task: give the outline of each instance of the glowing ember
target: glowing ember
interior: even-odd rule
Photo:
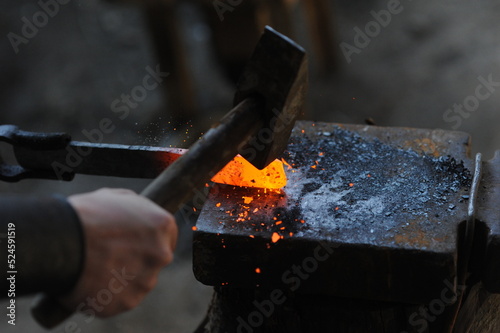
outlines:
[[[279,189],[285,186],[287,181],[282,162],[278,160],[273,161],[269,166],[262,170],[256,168],[242,157],[239,155],[229,163],[216,175],[212,179],[213,182],[238,186],[257,187],[262,188]]]
[[[272,238],[271,239],[273,243],[275,243],[281,238],[279,234],[275,232],[272,234]]]
[[[292,169],[292,166],[287,162],[286,161],[286,160],[282,158],[281,160],[283,164],[285,164],[288,168],[288,170]]]
[[[255,271],[258,275],[259,274],[261,273],[261,269],[260,268],[256,268]]]
[[[253,201],[253,197],[248,197],[244,196],[242,197],[243,199],[245,204],[248,204],[252,202]]]
[[[220,207],[221,205],[220,201],[219,203],[216,204],[216,207]]]
[[[197,229],[196,225],[195,227],[194,225],[192,228],[193,231],[196,231]]]

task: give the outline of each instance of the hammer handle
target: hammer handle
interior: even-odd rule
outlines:
[[[141,195],[145,196],[172,213],[181,209],[183,204],[191,198],[195,191],[202,187],[235,156],[238,152],[262,126],[263,122],[260,110],[264,105],[259,99],[247,98],[231,110],[216,126],[212,128],[183,155],[164,171],[142,191]],[[31,309],[32,314],[39,324],[48,329],[55,327],[71,316],[72,312],[67,310],[52,297],[42,293],[34,302]]]

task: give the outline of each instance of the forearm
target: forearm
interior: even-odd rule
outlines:
[[[8,288],[7,271],[16,270],[16,296],[43,291],[50,293],[60,293],[69,291],[75,284],[81,272],[84,259],[84,245],[82,228],[74,210],[64,198],[48,197],[41,198],[9,195],[10,196],[0,196],[0,235],[4,235],[0,240],[0,290],[5,291],[0,293],[0,297],[6,297]],[[9,224],[13,224],[15,228],[15,266],[12,270],[8,265],[8,247],[7,236]]]

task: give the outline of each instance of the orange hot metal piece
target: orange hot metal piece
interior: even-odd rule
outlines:
[[[241,186],[276,189],[279,189],[285,186],[287,182],[286,175],[281,161],[277,160],[274,161],[262,170],[259,170],[241,156],[238,155],[230,162],[216,175],[212,179],[213,182],[237,186]]]
[[[271,239],[273,243],[275,243],[280,239],[280,235],[278,233],[274,232],[272,235],[272,238]]]

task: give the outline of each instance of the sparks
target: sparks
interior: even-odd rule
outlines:
[[[271,239],[273,243],[275,243],[281,238],[279,234],[275,232],[272,234],[272,238]]]
[[[254,200],[253,197],[249,197],[243,196],[244,204],[248,204],[252,202]]]
[[[288,170],[292,169],[292,166],[287,162],[286,161],[284,158],[281,158],[282,163],[287,166]]]

